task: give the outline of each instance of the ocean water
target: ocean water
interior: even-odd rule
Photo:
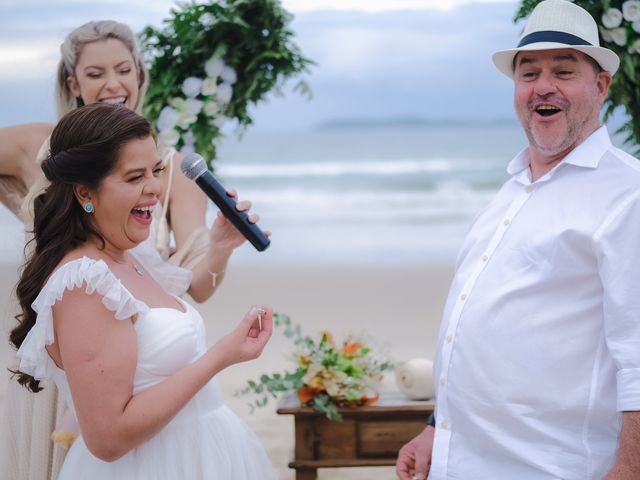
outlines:
[[[220,144],[215,171],[225,185],[237,189],[241,198],[251,199],[254,210],[261,215],[260,225],[272,231],[272,245],[266,252],[258,253],[249,246],[241,249],[236,256],[241,260],[266,262],[366,264],[370,263],[451,264],[472,219],[490,200],[507,177],[506,164],[526,143],[519,124],[494,124],[480,125],[407,126],[321,129],[307,132],[287,133],[248,132],[239,140],[231,135]]]
[[[240,197],[253,201],[253,211],[261,215],[260,226],[272,232],[272,245],[263,253],[246,244],[237,251],[234,261],[258,263],[325,264],[451,264],[472,219],[489,201],[507,177],[505,168],[508,162],[525,144],[524,137],[518,124],[460,125],[327,128],[301,132],[261,132],[248,130],[240,139],[233,133],[221,141],[215,166],[217,175],[226,186],[237,188]],[[0,256],[6,260],[20,257],[24,241],[21,224],[0,205]],[[211,203],[207,220],[212,223],[216,209]]]
[[[253,264],[389,264],[438,264],[451,265],[473,218],[491,199],[507,177],[506,165],[527,143],[520,126],[515,123],[489,123],[468,125],[453,124],[355,128],[330,128],[299,132],[272,132],[248,131],[240,140],[233,133],[221,141],[215,166],[218,177],[228,187],[235,187],[241,198],[253,201],[253,211],[261,215],[259,226],[272,231],[272,244],[265,252],[258,252],[247,243],[234,254],[234,262],[249,262]],[[20,223],[0,206],[0,220],[3,234],[0,238],[0,257],[19,258],[24,239]],[[211,203],[207,220],[212,223],[216,209]]]

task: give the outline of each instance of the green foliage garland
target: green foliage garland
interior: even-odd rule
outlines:
[[[220,137],[220,128],[226,119],[235,119],[242,128],[252,123],[248,108],[262,100],[272,89],[279,93],[285,80],[307,71],[311,61],[303,56],[298,47],[292,42],[293,32],[287,28],[292,16],[281,7],[279,0],[211,0],[206,2],[183,3],[171,11],[171,18],[166,20],[164,28],[145,27],[141,35],[144,54],[150,65],[150,86],[146,94],[144,115],[152,121],[159,132],[161,142],[178,149],[199,151],[210,164],[216,155],[215,141]],[[309,88],[304,80],[299,80],[294,89],[309,96]]]
[[[625,142],[635,147],[636,155],[640,154],[640,84],[637,80],[640,76],[640,0],[575,0],[574,3],[588,11],[597,22],[599,29],[601,46],[608,48],[617,53],[621,61],[620,68],[613,78],[608,98],[604,106],[605,110],[604,119],[608,119],[617,107],[623,107],[629,118],[618,131],[624,134]],[[521,5],[514,19],[515,22],[526,17],[541,0],[522,0]]]

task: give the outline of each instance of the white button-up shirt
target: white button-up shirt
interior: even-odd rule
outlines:
[[[435,362],[437,425],[429,479],[502,480],[600,479],[614,463],[620,428],[620,411],[640,410],[640,162],[612,145],[605,127],[601,127],[544,176],[531,183],[528,149],[513,158],[507,169],[512,176],[489,206],[476,218],[458,256],[456,273],[444,312]]]

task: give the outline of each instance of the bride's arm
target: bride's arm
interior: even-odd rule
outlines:
[[[271,315],[269,311],[263,321],[263,331],[257,332],[255,309],[243,319],[236,329],[222,339],[195,362],[178,370],[158,384],[134,395],[133,384],[137,361],[137,342],[133,323],[128,320],[116,320],[113,313],[105,308],[98,294],[88,295],[81,289],[66,292],[62,300],[55,304],[53,311],[56,343],[49,349],[50,353],[64,368],[70,387],[82,435],[87,446],[94,455],[105,461],[113,461],[158,433],[213,376],[229,365],[258,357],[271,334]]]

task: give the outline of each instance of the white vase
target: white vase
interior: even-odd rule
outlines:
[[[409,398],[413,400],[424,400],[433,398],[435,394],[435,389],[433,379],[433,364],[431,360],[427,358],[415,358],[407,361],[398,363],[395,369],[396,382],[399,389],[403,393]]]

